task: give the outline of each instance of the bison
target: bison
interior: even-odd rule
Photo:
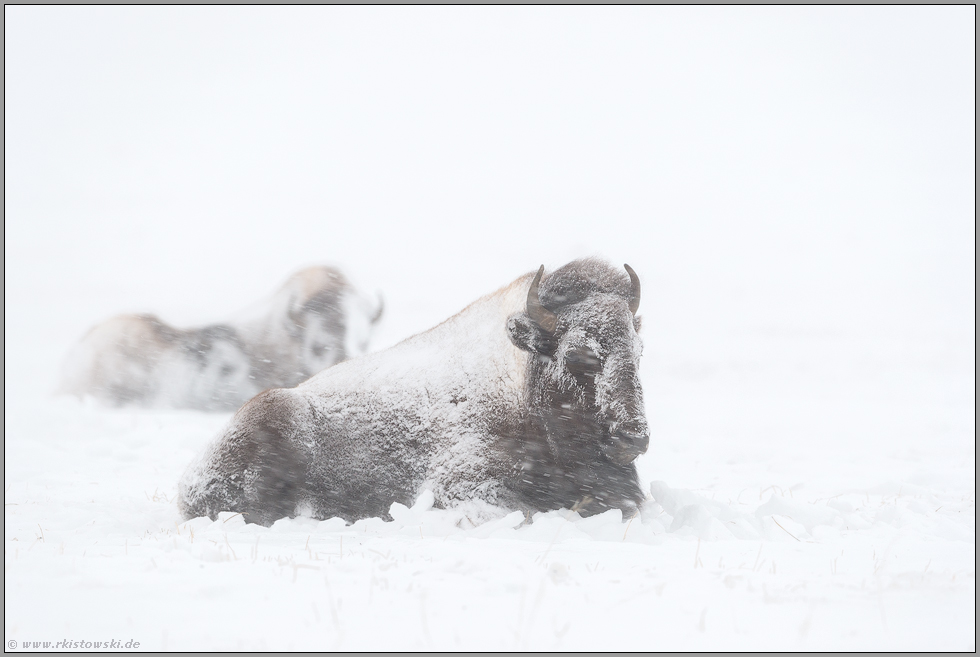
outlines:
[[[70,354],[65,366],[61,391],[82,396],[90,395],[111,405],[131,405],[223,411],[235,410],[258,393],[271,388],[292,387],[330,365],[365,352],[371,328],[381,315],[380,303],[375,306],[353,288],[341,272],[333,267],[309,267],[294,274],[274,295],[236,321],[189,329],[178,329],[149,314],[118,316],[92,328]]]
[[[179,483],[179,510],[185,518],[240,511],[247,521],[267,525],[280,518],[301,515],[322,519],[338,516],[348,521],[386,515],[392,502],[410,504],[423,489],[432,490],[437,509],[475,500],[494,508],[532,512],[569,507],[587,515],[613,508],[633,512],[644,498],[633,461],[648,448],[649,436],[639,376],[640,280],[627,264],[624,272],[592,258],[570,263],[545,276],[543,267],[478,300],[439,325],[387,349],[335,365],[293,389],[268,390],[239,409],[228,426],[188,468]]]

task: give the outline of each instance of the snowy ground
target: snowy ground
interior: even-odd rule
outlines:
[[[461,513],[416,508],[393,513],[395,522],[282,520],[269,529],[245,525],[240,516],[179,522],[173,502],[176,480],[193,455],[228,418],[198,412],[113,412],[65,399],[8,399],[6,425],[6,631],[8,640],[135,639],[150,649],[457,649],[972,649],[975,644],[975,502],[972,424],[971,365],[941,360],[847,368],[844,359],[798,365],[809,384],[793,386],[801,377],[749,360],[719,367],[656,356],[645,373],[655,441],[640,465],[656,499],[635,519],[612,513],[584,520],[564,510],[535,517],[529,525],[519,515],[471,529]],[[888,439],[866,440],[875,431]]]
[[[141,649],[976,650],[973,7],[789,11],[655,10],[522,15],[356,10],[223,15],[217,9],[192,14],[18,7],[6,9],[5,416],[5,642],[138,641]],[[180,326],[223,318],[275,289],[294,269],[317,262],[340,263],[362,288],[384,293],[387,314],[372,347],[381,349],[439,321],[528,270],[592,254],[633,265],[643,281],[643,382],[653,439],[638,468],[652,495],[641,516],[579,518],[567,510],[472,527],[462,511],[393,508],[394,522],[282,520],[269,529],[245,525],[240,516],[181,522],[173,502],[177,480],[192,457],[228,421],[228,415],[107,409],[54,395],[61,359],[89,325],[116,312],[151,311]]]

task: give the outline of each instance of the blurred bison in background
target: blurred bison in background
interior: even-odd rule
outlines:
[[[410,504],[422,490],[431,489],[440,508],[470,501],[529,512],[571,507],[587,515],[615,507],[631,513],[644,498],[633,460],[647,449],[649,438],[639,377],[639,281],[632,269],[618,270],[596,259],[574,261],[543,278],[544,267],[479,300],[441,324],[388,349],[335,365],[295,388],[266,391],[240,409],[227,428],[188,469],[179,485],[179,507],[184,517],[216,516],[223,511],[241,512],[247,521],[267,525],[284,516],[307,515],[320,519],[338,516],[349,520],[386,515],[392,502]]]
[[[109,404],[225,411],[232,410],[266,389],[295,386],[326,367],[366,351],[371,330],[381,315],[381,303],[374,304],[355,290],[338,269],[323,266],[306,268],[296,273],[271,297],[238,320],[190,329],[176,329],[151,314],[118,316],[92,328],[70,354],[64,369],[62,391],[80,396],[89,395]]]

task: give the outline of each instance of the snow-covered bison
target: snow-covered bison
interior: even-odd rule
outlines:
[[[233,410],[266,389],[294,386],[330,365],[365,352],[371,329],[382,309],[357,292],[337,268],[318,266],[299,270],[270,298],[242,314],[238,320],[199,328],[178,329],[151,315],[122,315],[93,327],[70,354],[65,364],[62,391],[80,396],[90,395],[108,404],[217,410]]]
[[[301,515],[322,519],[338,516],[347,520],[386,515],[392,502],[410,504],[424,488],[433,491],[437,508],[473,500],[508,509],[534,511],[573,507],[586,515],[612,508],[633,511],[643,499],[633,459],[647,450],[649,438],[638,371],[642,346],[638,333],[639,279],[628,265],[625,273],[595,259],[576,260],[543,277],[544,267],[479,300],[445,322],[384,351],[349,360],[324,371],[295,388],[265,391],[240,409],[224,432],[191,464],[179,483],[179,509],[184,517],[216,516],[221,511],[241,512],[247,521],[267,525],[282,517]]]

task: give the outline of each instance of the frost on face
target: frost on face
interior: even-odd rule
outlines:
[[[349,301],[362,298],[338,270],[327,267],[311,267],[294,274],[277,293],[232,321],[199,328],[181,329],[172,327],[153,315],[130,315],[113,318],[93,328],[72,351],[65,364],[62,391],[82,396],[92,396],[108,404],[232,411],[265,389],[294,386],[325,368],[366,351],[372,328],[380,315],[379,308]]]
[[[232,511],[244,513],[249,521],[268,524],[301,508],[315,518],[387,516],[393,502],[407,506],[424,487],[432,491],[437,509],[477,500],[501,509],[535,511],[572,507],[587,515],[613,508],[635,511],[644,494],[640,489],[633,460],[647,448],[648,436],[637,369],[640,349],[635,314],[639,298],[639,281],[595,259],[572,262],[547,277],[528,275],[475,302],[454,317],[383,352],[355,358],[325,370],[293,390],[269,390],[245,405],[203,458],[190,467],[181,483],[180,506],[186,517]]]

